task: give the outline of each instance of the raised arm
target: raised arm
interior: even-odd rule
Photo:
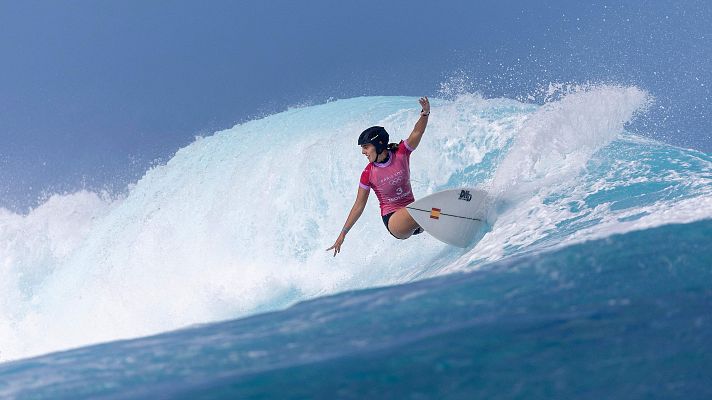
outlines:
[[[423,134],[426,128],[430,112],[430,105],[427,96],[419,99],[419,102],[422,107],[419,120],[417,121],[415,126],[413,130],[409,136],[407,140],[408,145],[413,149],[417,148],[419,144]]]
[[[346,235],[360,217],[366,205],[370,191],[359,186],[356,200],[349,214],[342,230],[339,236],[333,245],[325,251],[334,250],[334,258],[340,251],[340,247],[344,240]]]

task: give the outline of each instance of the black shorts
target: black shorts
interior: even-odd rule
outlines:
[[[397,237],[392,233],[388,227],[388,223],[391,217],[395,212],[392,212],[382,216],[382,219],[386,228],[390,234],[400,240],[402,240],[403,239]],[[420,227],[414,231],[412,235],[417,235],[423,232],[423,229]]]

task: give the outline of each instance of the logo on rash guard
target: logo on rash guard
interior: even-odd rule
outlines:
[[[393,174],[385,177],[381,178],[378,183],[381,184],[386,183],[384,182],[390,181],[392,185],[395,185],[401,182],[404,177],[405,171],[401,170]]]

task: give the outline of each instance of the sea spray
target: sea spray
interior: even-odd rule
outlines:
[[[464,93],[451,100],[432,99],[433,111],[426,135],[410,161],[415,198],[446,188],[481,185],[533,195],[510,198],[512,206],[498,214],[492,231],[473,249],[453,249],[425,235],[397,242],[383,229],[374,195],[336,258],[324,251],[334,241],[355,198],[359,174],[366,164],[355,141],[364,126],[385,125],[394,141],[408,137],[418,115],[417,99],[408,97],[356,98],[290,110],[204,137],[179,151],[167,164],[151,168],[123,199],[107,200],[93,194],[58,196],[53,200],[66,205],[63,215],[77,215],[65,221],[56,210],[43,215],[41,206],[24,216],[5,212],[1,217],[13,222],[3,226],[0,313],[0,358],[7,360],[91,343],[150,334],[197,323],[233,318],[284,308],[298,301],[347,290],[401,283],[455,270],[475,268],[485,262],[597,236],[643,223],[647,226],[705,217],[704,209],[687,208],[677,215],[678,205],[709,198],[710,157],[646,141],[637,142],[623,132],[626,120],[645,107],[646,95],[640,89],[603,86],[566,95],[558,102],[541,107],[508,99],[488,99]],[[595,193],[625,189],[627,180],[655,181],[677,173],[676,183],[664,188],[665,197],[646,197],[624,209],[621,202],[598,197]],[[654,154],[655,145],[670,150],[659,170],[651,170],[639,154]],[[626,160],[639,166],[635,176],[619,179],[614,173],[623,165],[614,160]],[[29,232],[26,248],[15,239]],[[665,212],[664,220],[651,217],[655,209]]]

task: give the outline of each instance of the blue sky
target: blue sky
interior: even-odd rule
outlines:
[[[652,111],[630,128],[675,145],[712,151],[710,91],[712,84],[712,7],[705,1],[663,2],[599,2],[453,1],[339,2],[323,1],[212,1],[208,2],[94,1],[0,1],[0,206],[22,210],[37,204],[43,193],[107,187],[118,192],[140,176],[156,160],[164,160],[199,134],[205,135],[249,119],[283,110],[290,105],[324,103],[327,99],[372,95],[437,95],[440,84],[456,76],[467,75],[469,88],[488,96],[522,97],[547,82],[610,82],[635,85],[648,90],[658,99]]]

